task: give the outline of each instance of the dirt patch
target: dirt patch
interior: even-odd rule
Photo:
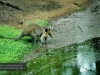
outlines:
[[[36,50],[32,52],[28,55],[23,58],[22,61],[27,62],[25,61],[29,61],[36,58],[45,52],[48,48],[46,46],[42,46],[36,49]]]
[[[100,1],[96,1],[91,3],[92,5],[86,9],[76,12],[74,12],[68,16],[64,17],[60,17],[59,19],[52,21],[52,34],[55,36],[53,36],[54,38],[52,39],[48,39],[51,41],[49,45],[47,46],[50,48],[59,48],[70,45],[70,44],[82,42],[88,39],[94,38],[96,37],[100,37],[100,20],[99,22],[100,18]]]
[[[34,0],[1,0],[0,3],[0,24],[13,25],[17,27],[18,28],[23,28],[23,26],[29,22],[36,22],[34,21],[42,19],[44,20],[48,20],[50,21],[55,19],[59,17],[69,13],[75,10],[81,8],[79,7],[84,7],[84,5],[88,0],[63,0],[64,1],[60,0],[38,0],[40,1],[36,0],[38,1]]]

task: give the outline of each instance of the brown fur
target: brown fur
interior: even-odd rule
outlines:
[[[37,37],[46,37],[42,35],[46,32],[46,34],[52,37],[51,32],[50,34],[50,29],[47,29],[46,27],[46,29],[38,25],[33,23],[34,24],[26,25],[23,29],[21,34],[19,34],[21,35],[16,38],[7,38],[0,36],[0,38],[10,39],[14,39],[15,41],[19,40],[25,36],[30,36],[32,39],[32,43],[36,43]]]
[[[44,29],[40,26],[36,24],[32,23],[34,24],[27,25],[25,26],[22,32],[19,37],[15,38],[16,41],[19,40],[25,36],[30,36],[32,38],[32,42],[35,43],[36,43],[36,37],[40,37],[41,35],[44,31]]]
[[[19,40],[23,37],[26,36],[30,36],[32,38],[32,42],[35,43],[36,43],[37,36],[38,37],[42,37],[40,36],[44,37],[46,37],[41,35],[46,32],[48,35],[52,37],[51,32],[50,34],[50,29],[47,29],[46,27],[46,29],[36,24],[31,24],[26,26],[25,26],[20,36],[16,38],[15,39],[15,40]]]

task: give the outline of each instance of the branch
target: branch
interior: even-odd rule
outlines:
[[[3,4],[13,8],[19,10],[23,10],[21,9],[17,6],[12,5],[12,4],[1,1],[0,0],[0,4]]]

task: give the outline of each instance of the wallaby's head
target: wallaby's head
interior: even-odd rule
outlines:
[[[46,28],[45,31],[51,38],[53,38],[51,32],[50,33],[50,28]]]

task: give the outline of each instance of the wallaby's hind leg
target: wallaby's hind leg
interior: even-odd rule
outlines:
[[[45,37],[45,45],[47,45],[47,37]]]
[[[35,44],[36,42],[36,34],[32,33],[31,32],[32,43]]]
[[[24,33],[22,32],[19,37],[18,37],[14,39],[15,41],[20,40],[23,36],[24,38]]]

